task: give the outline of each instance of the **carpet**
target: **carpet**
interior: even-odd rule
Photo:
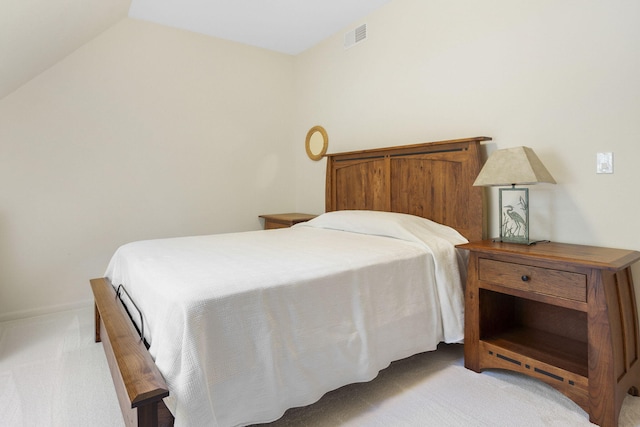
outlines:
[[[499,370],[488,370],[480,374],[464,369],[462,345],[441,345],[437,351],[418,355],[393,363],[374,380],[368,383],[353,384],[326,394],[321,400],[307,407],[290,409],[282,418],[272,423],[260,425],[274,427],[297,426],[330,427],[339,426],[347,427],[366,426],[375,427],[400,426],[433,426],[522,427],[549,426],[567,427],[574,426],[594,426],[588,419],[588,415],[579,406],[549,385],[521,374]],[[627,396],[620,417],[620,427],[640,427],[640,397]]]
[[[289,409],[280,420],[261,426],[278,427],[298,426],[319,427],[461,426],[522,427],[549,426],[590,426],[587,414],[569,399],[545,383],[509,371],[489,370],[479,375],[463,367],[463,347],[459,345],[441,345],[437,351],[421,354],[393,363],[372,381],[343,387],[327,394],[317,402],[306,407]],[[93,308],[81,309],[16,321],[0,323],[0,425],[8,427],[119,427],[124,426],[102,346],[93,342]],[[620,427],[640,427],[640,398],[627,396],[620,415]]]

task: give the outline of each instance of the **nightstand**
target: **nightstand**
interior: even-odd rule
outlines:
[[[259,217],[264,219],[264,229],[266,230],[270,229],[285,228],[291,227],[293,225],[301,222],[305,222],[312,219],[316,217],[317,215],[306,214],[302,213],[282,213],[284,214],[279,214],[259,215]]]
[[[605,427],[617,427],[620,409],[627,391],[637,396],[640,385],[640,352],[636,303],[630,265],[640,260],[640,252],[616,249],[555,243],[539,243],[531,246],[487,240],[457,246],[470,251],[465,302],[465,340],[464,347],[465,367],[477,372],[490,368],[501,368],[520,372],[550,384],[581,406],[589,415],[590,421]]]

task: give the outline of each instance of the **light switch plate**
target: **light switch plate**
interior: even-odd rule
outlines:
[[[601,152],[597,154],[597,159],[596,172],[599,174],[613,174],[613,152]]]

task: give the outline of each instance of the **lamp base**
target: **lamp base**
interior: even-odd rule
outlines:
[[[494,242],[510,243],[528,245],[534,245],[538,243],[550,243],[550,240],[534,240],[520,241],[504,240],[499,237],[497,237],[490,239]]]

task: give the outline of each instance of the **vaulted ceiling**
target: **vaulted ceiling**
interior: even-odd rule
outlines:
[[[106,1],[86,0],[15,0],[3,2],[0,17],[0,99],[35,77],[126,16],[132,0],[110,0]]]
[[[112,0],[105,1],[88,0],[31,0],[5,2],[0,19],[0,98],[4,97],[54,64],[114,24],[127,16],[251,45],[293,55],[300,53],[353,22],[362,18],[391,0]]]
[[[129,16],[154,22],[294,55],[303,51],[338,31],[354,21],[360,19],[391,0],[164,0],[132,0]]]

